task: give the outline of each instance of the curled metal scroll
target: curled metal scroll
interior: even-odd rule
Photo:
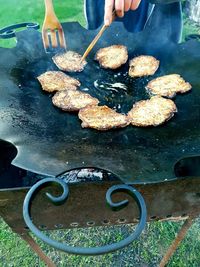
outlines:
[[[25,28],[29,29],[33,29],[38,30],[40,26],[39,25],[38,23],[26,22],[25,23],[21,23],[8,26],[4,28],[0,29],[0,39],[7,39],[11,38],[16,37],[16,33],[14,32],[18,29],[27,27]]]
[[[106,196],[106,200],[111,209],[118,210],[124,208],[129,202],[128,200],[124,200],[115,204],[112,200],[112,195],[118,192],[125,192],[132,196],[135,200],[139,208],[140,214],[140,220],[134,232],[130,236],[119,242],[99,247],[83,248],[85,247],[73,247],[54,240],[49,238],[36,227],[33,223],[31,218],[30,209],[32,201],[34,197],[41,188],[48,185],[55,184],[59,186],[63,189],[62,195],[58,197],[55,197],[48,193],[46,193],[47,197],[55,204],[60,204],[68,198],[69,192],[68,185],[60,179],[56,178],[46,178],[36,183],[31,189],[30,189],[25,198],[23,208],[23,213],[24,219],[26,224],[33,233],[44,242],[57,249],[68,253],[80,255],[99,255],[115,251],[124,247],[128,245],[132,242],[139,237],[145,226],[147,213],[146,212],[146,207],[145,202],[141,194],[135,189],[131,186],[127,185],[114,185],[107,191]]]

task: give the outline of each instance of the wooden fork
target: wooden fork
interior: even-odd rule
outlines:
[[[59,50],[66,49],[66,45],[64,33],[61,25],[54,11],[53,3],[52,0],[44,0],[45,4],[45,17],[42,29],[42,34],[43,44],[46,52],[53,52],[57,50]]]

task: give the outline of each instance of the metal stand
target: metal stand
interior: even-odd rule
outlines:
[[[31,248],[39,257],[48,267],[56,267],[56,266],[46,254],[42,251],[40,247],[30,235],[29,233],[23,233],[25,234],[21,234],[20,237],[25,241],[26,241]]]
[[[162,259],[160,263],[159,267],[165,267],[169,261],[170,259],[177,249],[181,242],[185,237],[189,229],[193,223],[193,218],[188,218],[184,223],[181,229],[172,243],[168,249],[166,253]]]
[[[67,199],[69,194],[69,188],[67,184],[62,180],[57,178],[45,178],[35,184],[28,192],[25,198],[23,206],[23,216],[26,224],[31,231],[40,239],[52,247],[65,252],[78,255],[100,255],[112,252],[120,249],[125,247],[131,243],[139,237],[145,226],[146,222],[147,215],[145,202],[142,196],[134,187],[127,185],[112,185],[106,193],[106,201],[108,206],[114,211],[122,209],[129,204],[129,200],[127,199],[117,202],[113,202],[112,196],[119,192],[123,192],[129,194],[135,201],[139,209],[139,222],[134,232],[124,239],[118,242],[107,245],[94,247],[88,247],[90,248],[75,246],[77,247],[70,246],[66,244],[62,243],[50,238],[41,231],[33,221],[31,214],[31,206],[34,199],[40,190],[45,187],[49,185],[54,186],[59,186],[62,190],[62,194],[56,197],[50,193],[46,193],[46,197],[55,205],[60,205],[64,203]]]
[[[82,227],[110,225],[118,225],[122,223],[138,223],[139,212],[136,204],[131,197],[127,196],[131,203],[125,208],[117,212],[105,208],[105,197],[106,193],[110,187],[117,183],[117,181],[108,182],[82,183],[69,186],[70,190],[70,196],[65,205],[57,206],[52,205],[46,201],[46,189],[41,192],[34,201],[32,211],[34,220],[36,224],[41,230],[66,229],[77,227]],[[135,185],[138,191],[142,193],[147,204],[148,216],[147,220],[150,222],[156,220],[168,220],[176,218],[181,219],[189,218],[186,222],[175,240],[163,259],[160,266],[165,266],[185,235],[192,223],[192,219],[198,217],[200,213],[200,178],[192,178],[180,179],[173,181],[158,184],[140,185]],[[11,188],[9,189],[0,190],[0,215],[11,228],[16,233],[25,240],[43,261],[49,266],[54,266],[50,259],[42,252],[40,248],[30,236],[23,220],[22,211],[23,202],[29,188]],[[120,202],[124,197],[123,193],[119,193],[115,197],[115,201]],[[53,195],[59,195],[60,191],[54,186],[51,191]],[[78,205],[79,212],[74,212]],[[43,207],[41,210],[41,203]]]

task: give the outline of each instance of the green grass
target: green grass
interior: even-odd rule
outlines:
[[[19,1],[15,0],[8,0],[6,1],[0,1],[1,10],[0,23],[0,28],[6,27],[6,26],[18,23],[25,22],[38,22],[41,27],[44,19],[44,0],[35,0],[32,2],[28,0]],[[54,4],[56,13],[58,17],[61,22],[73,21],[77,21],[83,26],[86,24],[85,19],[83,13],[84,13],[83,6],[83,0],[73,0],[73,6],[71,1],[67,0],[54,0]],[[15,46],[15,40],[14,38],[11,40],[4,40],[0,39],[0,47],[10,47]]]
[[[60,267],[121,267],[141,267],[156,267],[164,253],[173,240],[181,226],[183,222],[155,222],[147,225],[146,229],[138,241],[133,243],[128,247],[117,252],[102,256],[88,257],[72,255],[67,254],[54,250],[40,241],[38,239],[37,241],[48,256]],[[134,230],[134,226],[130,225],[122,225],[124,226],[106,227],[108,228],[98,227],[86,229],[81,229],[65,230],[46,232],[46,234],[60,241],[65,242],[73,246],[77,245],[84,246],[89,246],[102,245],[123,239]],[[6,267],[9,266],[23,267],[30,266],[45,266],[42,262],[16,234],[12,233],[8,226],[0,219],[0,238],[1,242],[0,251],[0,266]],[[167,267],[199,267],[200,260],[200,256],[199,252],[200,248],[200,243],[199,220],[197,220],[189,231],[186,237],[172,258]]]
[[[40,24],[42,24],[44,17],[44,0],[35,0],[32,2],[28,0],[19,1],[15,0],[8,0],[6,1],[1,1],[1,7],[0,28],[1,28],[11,24],[23,22],[28,21],[37,22]],[[57,15],[60,21],[65,21],[76,20],[83,24],[85,23],[83,15],[83,0],[73,0],[73,6],[71,1],[67,0],[63,1],[59,0],[54,0],[54,4]]]
[[[186,18],[185,14],[183,17],[184,17],[184,25],[183,30],[182,39],[185,40],[185,37],[189,34],[200,34],[200,25],[194,24],[193,21],[192,23],[190,19]]]

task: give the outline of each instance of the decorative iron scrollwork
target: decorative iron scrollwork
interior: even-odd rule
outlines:
[[[56,178],[46,178],[36,183],[31,189],[30,189],[25,198],[23,208],[23,214],[26,224],[33,233],[39,238],[43,241],[56,249],[69,253],[73,254],[82,255],[99,255],[115,251],[124,247],[128,245],[132,242],[139,237],[145,226],[147,213],[146,212],[146,207],[145,202],[141,194],[135,189],[131,186],[127,185],[114,185],[107,191],[106,196],[107,205],[108,204],[112,210],[118,210],[124,208],[129,202],[128,200],[124,200],[115,204],[112,200],[112,195],[118,192],[124,192],[129,194],[136,202],[139,208],[140,214],[140,219],[138,224],[134,232],[130,236],[119,242],[99,247],[83,248],[85,247],[73,247],[51,239],[43,233],[34,225],[32,221],[30,212],[31,204],[33,200],[36,195],[44,186],[51,185],[55,185],[60,186],[63,190],[62,196],[55,197],[48,193],[45,195],[55,204],[62,204],[67,198],[69,194],[68,186],[65,182],[60,179]]]
[[[26,23],[21,23],[8,26],[2,29],[0,29],[0,39],[7,39],[11,38],[16,37],[16,35],[15,31],[18,29],[22,28],[33,29],[38,30],[40,26],[39,25],[38,23],[24,22]]]

